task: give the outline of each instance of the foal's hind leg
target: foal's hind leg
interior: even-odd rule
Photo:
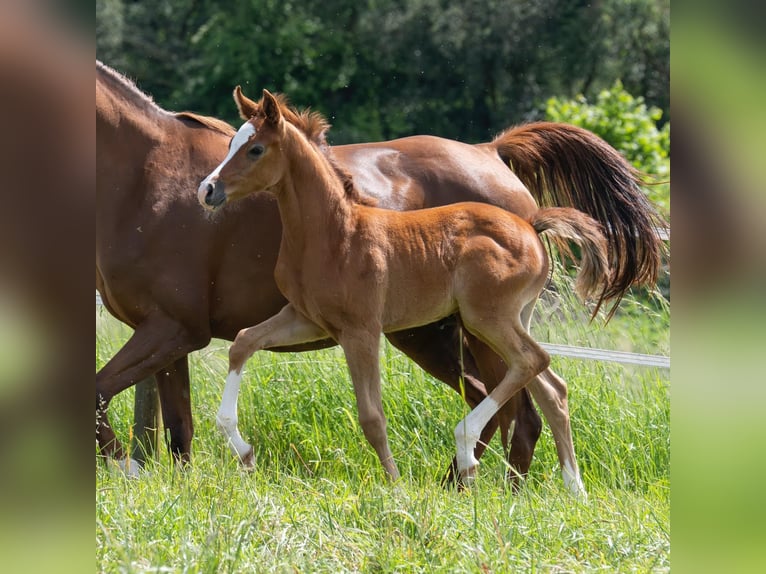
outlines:
[[[487,423],[510,398],[524,388],[530,380],[548,366],[549,360],[548,354],[530,337],[518,319],[502,324],[498,317],[482,313],[469,317],[464,313],[464,321],[467,328],[475,335],[499,351],[508,366],[506,376],[489,395],[456,426],[455,433],[457,448],[458,469],[464,480],[471,480],[478,464],[473,452],[479,437],[480,431]]]
[[[555,442],[565,485],[577,496],[586,497],[586,492],[580,476],[573,445],[567,399],[567,384],[548,367],[531,382],[528,388],[541,409],[550,426]]]
[[[467,333],[469,342],[461,349],[460,344],[461,329],[454,316],[440,322],[404,331],[385,334],[391,343],[406,354],[428,373],[446,383],[462,396],[468,405],[473,408],[486,397],[487,391],[479,376],[491,391],[501,380],[507,369],[504,362],[488,347]],[[498,417],[494,417],[482,432],[474,453],[478,460],[500,424],[504,448],[508,450],[508,435],[512,420],[516,421],[510,447],[509,461],[513,470],[509,471],[515,487],[518,474],[524,475],[528,472],[535,446],[543,425],[526,391],[510,399],[499,415],[505,415],[501,423]],[[454,458],[443,480],[443,484],[453,484],[457,478],[457,462]]]
[[[237,404],[243,367],[248,358],[257,351],[267,348],[302,344],[327,338],[327,333],[294,309],[291,304],[287,304],[279,313],[255,326],[240,330],[229,350],[229,369],[221,402],[216,418],[217,427],[226,437],[231,448],[245,467],[253,467],[253,447],[242,438],[238,428]]]
[[[506,404],[501,407],[496,416],[501,430],[501,438],[508,464],[507,477],[515,492],[520,487],[520,479],[528,474],[536,444],[542,430],[542,421],[532,402],[527,387],[520,392],[513,395]],[[482,380],[486,382],[487,389],[490,393],[503,378],[508,368],[504,361],[485,344],[473,336],[468,336],[469,347],[479,366]],[[475,456],[478,460],[483,439],[483,435],[476,447]],[[509,438],[511,426],[514,430]]]
[[[564,483],[574,495],[585,497],[586,493],[581,479],[576,461],[571,430],[567,399],[567,384],[548,367],[547,368],[531,381],[528,388],[541,409],[551,428],[561,466]],[[536,300],[523,309],[521,316],[522,323],[528,332]]]
[[[576,461],[571,430],[567,398],[567,386],[564,380],[557,376],[550,368],[547,368],[531,381],[528,388],[541,409],[550,426],[555,442],[565,484],[574,495],[585,497],[586,493],[581,479]],[[536,300],[523,309],[521,319],[525,328],[528,332]]]
[[[357,404],[359,422],[366,438],[376,451],[381,463],[391,479],[395,482],[400,476],[388,443],[385,415],[383,409],[381,394],[379,355],[380,332],[357,331],[340,333],[337,340],[343,348],[354,388]]]

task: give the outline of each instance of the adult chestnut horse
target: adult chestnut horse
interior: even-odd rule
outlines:
[[[282,229],[274,200],[266,196],[252,198],[212,222],[196,204],[196,185],[223,157],[234,129],[223,121],[188,113],[173,114],[161,109],[118,72],[96,62],[97,180],[96,286],[106,307],[113,315],[136,330],[130,339],[96,375],[97,435],[101,453],[113,456],[132,473],[138,467],[130,463],[108,422],[107,407],[112,396],[153,374],[157,380],[164,423],[170,435],[170,449],[176,458],[188,460],[193,429],[187,354],[207,345],[212,336],[232,340],[239,330],[274,315],[286,302],[272,278]],[[389,335],[389,340],[430,373],[464,394],[465,400],[473,407],[487,395],[475,363],[468,350],[461,355],[457,321],[453,320]],[[516,419],[509,461],[521,473],[527,472],[542,423],[526,395],[510,408],[502,425],[505,446],[511,417]],[[370,191],[379,205],[397,209],[413,209],[450,200],[440,191],[434,195],[412,179],[408,188],[390,178],[371,183]],[[499,161],[494,176],[506,180],[505,191],[515,190],[520,207],[534,202],[520,183]],[[455,190],[480,200],[490,200],[465,186]],[[484,376],[491,376],[496,357],[488,353]],[[496,427],[489,425],[482,440],[489,441]],[[333,343],[329,340],[300,348],[320,348]]]
[[[97,184],[96,286],[110,312],[136,330],[124,347],[96,374],[100,450],[121,459],[125,455],[106,419],[106,407],[113,396],[140,380],[156,373],[165,425],[169,432],[171,452],[182,460],[189,457],[192,429],[187,354],[206,345],[212,336],[233,339],[239,329],[259,322],[279,310],[285,301],[273,281],[280,231],[275,203],[266,196],[251,197],[217,215],[215,224],[202,215],[193,193],[199,181],[224,157],[234,129],[221,121],[188,113],[172,114],[161,109],[120,74],[96,62]],[[333,147],[340,162],[350,171],[362,193],[393,209],[412,209],[468,200],[490,203],[524,214],[535,208],[535,199],[545,205],[573,205],[605,223],[614,274],[610,286],[616,294],[637,283],[653,283],[659,267],[661,244],[653,232],[658,219],[639,187],[638,175],[615,150],[588,131],[561,124],[539,123],[510,128],[488,144],[469,145],[424,135],[386,142]],[[389,339],[433,375],[456,388],[460,386],[459,336],[455,320],[392,335]],[[485,397],[482,385],[470,375],[499,380],[505,368],[487,348],[475,344],[465,356],[465,399],[473,406]],[[527,471],[541,422],[528,401],[518,408],[509,462],[522,473]],[[488,440],[495,428],[488,428],[481,442]],[[261,217],[270,224],[253,226]],[[507,167],[510,162],[524,183]]]
[[[606,241],[596,221],[573,208],[540,208],[525,218],[488,204],[465,202],[429,209],[400,212],[363,205],[350,178],[336,166],[328,146],[312,143],[307,132],[285,120],[282,106],[266,89],[261,106],[243,96],[238,86],[234,93],[241,117],[248,118],[235,135],[225,159],[199,186],[199,203],[214,211],[230,200],[266,190],[276,197],[283,229],[275,276],[277,284],[289,302],[276,316],[240,332],[231,347],[229,372],[216,422],[241,460],[251,459],[253,450],[238,433],[236,406],[244,363],[255,351],[270,347],[308,343],[330,337],[343,348],[353,383],[361,427],[392,481],[400,477],[389,446],[381,396],[379,350],[381,333],[418,327],[458,312],[466,329],[497,352],[507,364],[506,374],[490,393],[456,428],[458,476],[465,482],[473,479],[478,462],[473,453],[483,428],[506,402],[528,385],[549,422],[559,451],[565,483],[578,495],[584,491],[574,455],[563,383],[549,368],[550,357],[528,334],[533,308],[549,276],[548,256],[538,234],[546,233],[564,247],[568,239],[580,246],[582,265],[575,288],[582,298],[602,289],[609,276]]]

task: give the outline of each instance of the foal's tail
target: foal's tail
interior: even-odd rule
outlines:
[[[580,265],[575,284],[575,291],[580,298],[585,300],[600,290],[592,317],[595,317],[604,300],[604,293],[609,282],[610,270],[607,248],[607,241],[601,229],[601,225],[591,217],[573,208],[542,208],[530,219],[530,223],[538,234],[546,233],[563,253],[572,256],[568,241],[574,242],[580,249]]]
[[[489,144],[510,167],[534,196],[541,207],[572,207],[584,212],[599,222],[607,241],[609,262],[612,272],[599,300],[599,306],[605,299],[615,299],[613,310],[631,286],[640,284],[655,285],[659,273],[664,246],[657,232],[659,228],[666,226],[641,189],[642,179],[639,172],[618,152],[603,140],[588,130],[562,123],[536,122],[511,128],[501,133]]]

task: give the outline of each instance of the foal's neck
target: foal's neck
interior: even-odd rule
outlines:
[[[347,194],[342,180],[330,162],[316,146],[308,141],[294,126],[287,124],[287,133],[281,144],[289,166],[277,197],[283,225],[283,235],[288,235],[293,242],[308,246],[315,244],[325,238],[332,240],[338,239],[338,232],[342,236],[354,219],[354,202]]]

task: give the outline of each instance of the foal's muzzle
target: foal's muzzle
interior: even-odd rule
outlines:
[[[203,206],[214,209],[220,207],[226,200],[223,183],[216,179],[214,182],[203,181],[198,190],[198,199]]]

